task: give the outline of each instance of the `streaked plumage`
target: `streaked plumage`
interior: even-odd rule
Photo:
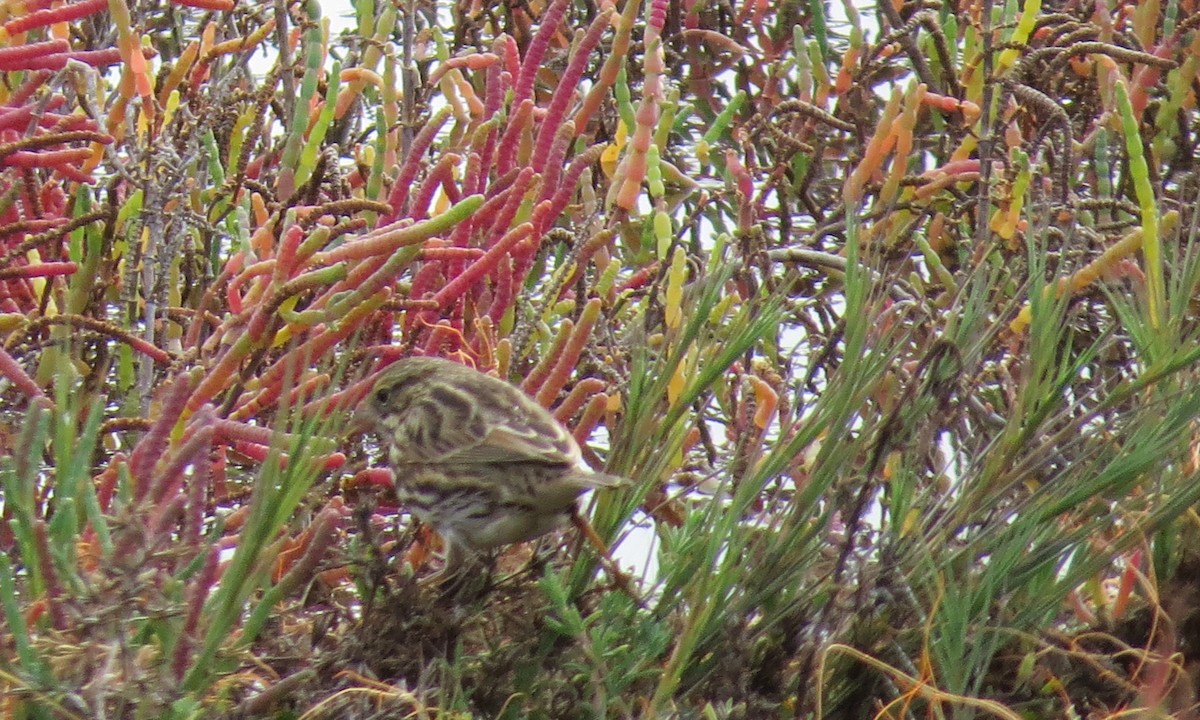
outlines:
[[[445,571],[452,572],[466,553],[475,553],[511,543],[533,539],[566,523],[574,512],[576,498],[587,489],[618,484],[622,479],[592,472],[582,464],[579,447],[569,432],[546,410],[514,386],[452,361],[438,358],[414,357],[398,361],[381,373],[356,412],[356,422],[374,431],[386,447],[399,497],[416,517],[433,526],[447,542]]]

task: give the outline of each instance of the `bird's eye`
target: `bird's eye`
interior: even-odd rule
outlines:
[[[385,404],[388,402],[390,395],[388,389],[379,389],[374,392],[374,397],[377,403],[381,404]]]

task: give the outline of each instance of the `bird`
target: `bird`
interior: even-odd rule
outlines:
[[[379,373],[355,411],[353,426],[375,432],[385,449],[399,499],[415,517],[434,528],[444,540],[444,567],[427,582],[453,577],[489,551],[505,545],[531,540],[578,519],[577,498],[588,489],[616,487],[626,483],[625,478],[593,471],[583,463],[579,446],[570,432],[546,409],[510,383],[445,358],[414,356],[398,360]]]

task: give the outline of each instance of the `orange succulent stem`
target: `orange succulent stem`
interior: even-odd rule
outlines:
[[[575,510],[571,518],[572,523],[579,531],[582,537],[597,552],[602,566],[616,587],[638,605],[644,607],[644,599],[634,590],[632,577],[620,569],[616,562],[612,557],[609,548],[587,520]]]
[[[565,424],[596,394],[603,391],[606,385],[603,381],[596,378],[584,378],[578,382],[567,396],[554,412],[555,418],[560,422]]]
[[[540,388],[535,398],[543,407],[548,407],[565,385],[576,365],[582,352],[588,341],[592,329],[600,314],[602,303],[599,298],[593,298],[586,305],[577,324],[564,347],[553,368]]]

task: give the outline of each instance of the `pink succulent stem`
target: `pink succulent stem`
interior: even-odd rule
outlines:
[[[190,548],[198,551],[206,512],[206,504],[212,477],[212,471],[211,446],[208,451],[194,463],[192,476],[187,484],[187,500],[183,522],[182,540]]]
[[[400,247],[416,244],[434,236],[450,230],[454,225],[467,219],[483,204],[484,198],[480,195],[473,195],[463,199],[458,203],[435,217],[379,234],[373,234],[356,241],[349,242],[331,250],[317,253],[312,257],[315,264],[330,264],[337,261],[361,259],[375,255],[390,254]]]
[[[521,383],[522,390],[528,394],[534,394],[542,386],[569,339],[573,324],[572,320],[568,319],[560,324],[549,349],[544,353],[539,361]]]
[[[272,278],[273,284],[280,284],[291,278],[295,270],[297,249],[305,235],[303,227],[299,225],[292,225],[285,230],[279,244],[273,269]]]
[[[422,249],[420,255],[420,259],[424,261],[448,261],[455,260],[460,261],[464,260],[468,261],[472,261],[482,257],[485,251],[479,248],[439,247]]]
[[[265,386],[284,378],[294,379],[304,370],[309,359],[322,357],[338,343],[351,335],[365,318],[376,310],[391,297],[391,290],[385,289],[357,306],[350,308],[347,312],[333,328],[319,331],[287,355],[281,358],[260,375],[260,383]]]
[[[19,132],[23,131],[29,124],[38,106],[32,105],[24,105],[19,107],[8,109],[0,113],[0,130],[15,130]],[[62,106],[65,102],[65,96],[55,95],[47,100],[45,111],[40,114],[41,118],[62,118],[67,116],[56,115],[52,111]],[[50,73],[46,73],[47,78]]]
[[[500,65],[500,58],[496,53],[484,52],[451,58],[437,67],[430,75],[428,81],[428,85],[434,85],[450,70],[459,69],[480,70]]]
[[[220,563],[220,549],[215,547],[209,550],[205,563],[188,588],[187,592],[188,604],[183,627],[174,650],[172,669],[176,679],[182,679],[186,672],[192,649],[195,645],[199,636],[199,621],[205,602],[217,580]]]
[[[135,447],[130,458],[130,471],[133,482],[135,499],[140,500],[144,498],[151,487],[154,469],[168,445],[170,432],[184,410],[194,379],[192,374],[178,375],[162,395],[156,419],[147,433]]]
[[[78,51],[66,54],[68,58],[94,67],[108,66],[120,63],[122,60],[119,49],[115,48],[87,51]]]
[[[67,618],[62,606],[63,589],[58,570],[54,563],[50,545],[49,530],[47,523],[42,518],[37,518],[33,522],[35,553],[37,557],[42,580],[44,584],[47,609],[52,625],[58,630],[65,630],[67,626]]]
[[[215,429],[213,425],[215,414],[211,406],[206,405],[198,411],[189,425],[190,437],[185,440],[176,451],[171,461],[162,472],[156,474],[149,493],[152,502],[157,505],[161,503],[169,496],[173,496],[184,483],[184,469],[190,465],[195,465],[207,460],[207,453],[212,444]]]

